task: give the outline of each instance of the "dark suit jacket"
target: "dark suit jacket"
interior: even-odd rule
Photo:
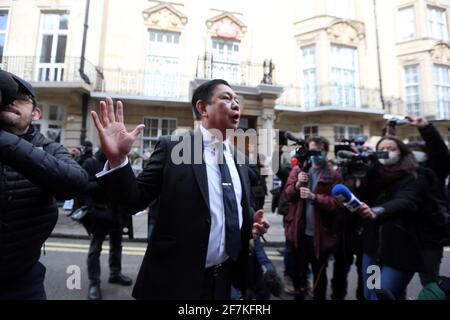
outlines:
[[[203,147],[201,131],[197,130],[181,136],[166,136],[160,137],[148,164],[140,175],[136,179],[129,164],[124,167],[98,179],[100,184],[105,188],[112,198],[136,212],[145,208],[156,198],[158,217],[137,278],[132,297],[139,299],[168,299],[172,300],[199,299],[201,294],[211,221],[208,196],[208,183],[206,167],[203,161]],[[242,188],[243,225],[241,229],[242,251],[239,259],[234,268],[233,277],[237,285],[245,294],[246,270],[249,242],[253,217],[253,210],[249,204],[250,186],[246,165],[236,165],[241,180]],[[173,152],[192,162],[175,165],[170,157]],[[196,143],[197,153],[185,151],[191,147],[194,151],[194,140]],[[235,160],[243,155],[235,151]],[[195,156],[201,164],[193,164]],[[185,146],[184,151],[180,146]]]

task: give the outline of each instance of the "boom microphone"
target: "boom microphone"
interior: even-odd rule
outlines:
[[[358,156],[357,154],[350,151],[344,150],[340,150],[342,151],[338,151],[337,155],[339,158],[346,159],[352,159],[357,156]]]
[[[287,131],[285,133],[285,138],[287,139],[295,142],[299,145],[300,145],[304,142],[303,141],[302,139],[295,136],[291,133],[291,132]]]
[[[361,206],[361,202],[360,201],[345,185],[342,184],[338,184],[333,187],[332,191],[332,195],[346,207],[349,211],[354,212],[358,210]]]

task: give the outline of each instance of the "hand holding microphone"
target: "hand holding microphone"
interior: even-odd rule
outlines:
[[[338,184],[333,187],[332,191],[332,195],[345,206],[348,210],[352,212],[356,212],[360,208],[362,203],[360,201],[344,184]]]
[[[339,201],[351,212],[358,212],[362,218],[369,219],[375,219],[377,215],[374,212],[368,205],[360,201],[344,184],[338,184],[333,187],[332,191],[332,195]]]
[[[301,187],[300,190],[300,198],[303,199],[315,200],[316,196],[310,189],[305,187]]]
[[[358,212],[361,217],[365,219],[370,219],[372,220],[376,218],[376,215],[368,205],[364,203],[361,203],[361,206]]]

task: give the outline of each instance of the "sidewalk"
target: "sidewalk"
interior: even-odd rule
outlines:
[[[58,221],[52,233],[51,237],[59,238],[78,239],[89,239],[89,238],[84,227],[80,224],[71,220],[72,219],[66,215],[70,212],[60,208]],[[284,230],[282,224],[282,216],[272,213],[266,213],[266,219],[270,222],[270,227],[268,231],[264,236],[267,246],[284,246]],[[138,242],[147,242],[147,214],[138,214],[133,216],[133,223],[134,239],[129,240],[127,236],[124,236],[123,241]]]

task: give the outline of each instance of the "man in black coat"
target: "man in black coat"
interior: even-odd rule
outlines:
[[[0,109],[0,299],[46,299],[44,284],[45,268],[39,261],[42,246],[51,233],[56,223],[58,216],[58,210],[55,199],[69,199],[81,191],[87,182],[87,175],[63,146],[44,137],[30,122],[40,119],[41,111],[36,105],[35,95],[32,87],[28,82],[13,75],[14,80],[19,84],[19,90],[14,101],[10,104]]]
[[[246,275],[249,241],[251,237],[264,233],[268,227],[261,210],[254,215],[249,201],[250,187],[247,168],[240,153],[231,150],[226,133],[237,129],[240,116],[240,107],[236,94],[225,80],[212,80],[203,84],[195,90],[192,100],[192,107],[197,119],[202,121],[200,129],[181,136],[161,136],[148,163],[136,180],[126,156],[144,126],[138,126],[132,133],[127,132],[123,123],[123,105],[118,101],[116,115],[111,98],[100,104],[100,117],[93,111],[93,119],[98,130],[103,150],[108,160],[105,170],[97,175],[99,182],[111,196],[137,212],[147,207],[156,198],[158,216],[132,295],[137,299],[215,299],[230,300],[231,285],[233,281],[245,296],[246,288]]]
[[[105,191],[95,180],[95,174],[102,170],[106,161],[104,154],[100,148],[94,156],[85,160],[82,167],[89,174],[89,183],[80,198],[81,203],[89,208],[90,227],[88,231],[91,233],[91,239],[87,261],[89,281],[88,300],[102,300],[102,295],[100,285],[100,276],[101,272],[100,257],[103,242],[106,236],[109,235],[110,248],[109,249],[109,261],[110,273],[109,282],[127,286],[132,285],[132,279],[126,276],[121,273],[122,241],[122,236],[124,224],[124,219],[122,219],[122,210],[118,207],[112,204]]]

